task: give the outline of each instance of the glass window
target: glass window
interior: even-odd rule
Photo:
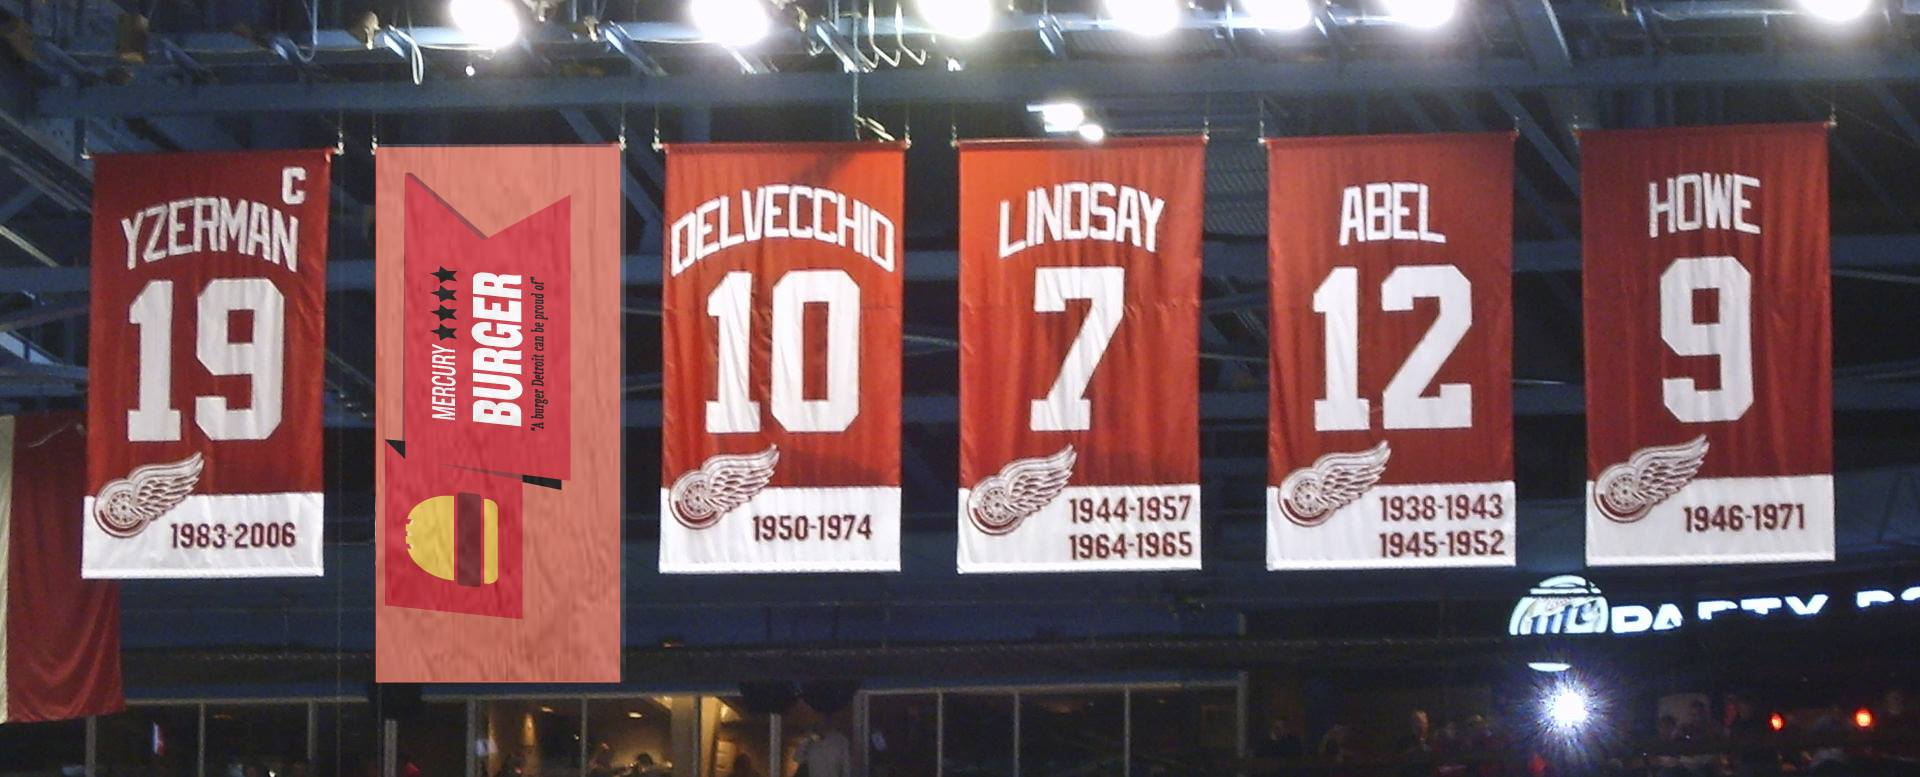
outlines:
[[[211,777],[262,777],[269,772],[286,774],[294,764],[306,760],[307,706],[303,703],[281,704],[208,704],[205,714],[205,773]]]
[[[740,697],[708,697],[701,701],[701,746],[703,751],[701,777],[770,777],[766,768],[769,758],[769,715],[749,712]]]
[[[85,720],[73,720],[47,723],[13,723],[0,726],[0,775],[62,774],[64,769],[76,774],[85,767]]]
[[[1021,695],[1019,756],[1022,774],[1039,775],[1073,774],[1088,777],[1121,777],[1124,770],[1124,699],[1120,691],[1038,693]]]
[[[944,696],[944,777],[1010,777],[1013,773],[1014,749],[1014,708],[1012,694],[951,693]],[[1042,771],[1028,771],[1030,775],[1043,775]]]
[[[484,765],[485,775],[507,777],[577,777],[581,768],[581,740],[580,699],[545,700],[490,700],[481,702],[480,718],[476,723],[476,752],[486,756],[478,761]]]
[[[1133,775],[1160,777],[1202,777],[1229,772],[1236,759],[1237,739],[1237,696],[1232,688],[1214,689],[1179,689],[1135,691],[1132,695],[1131,758]],[[1295,739],[1296,749],[1286,756],[1295,759],[1302,757]]]
[[[316,762],[312,774],[332,777],[377,777],[379,770],[379,728],[369,704],[362,702],[324,703],[318,706],[317,734],[315,746]]]
[[[199,756],[199,707],[193,704],[155,706],[134,706],[121,713],[99,718],[97,724],[96,759],[100,775],[193,775]]]
[[[588,777],[670,775],[672,770],[672,702],[670,697],[642,697],[633,699],[594,699],[589,701],[587,733],[592,742],[588,764]]]
[[[869,731],[867,749],[870,777],[917,777],[936,774],[938,753],[938,698],[934,693],[920,694],[879,694],[868,697],[868,713]]]
[[[435,701],[422,704],[417,712],[398,718],[396,756],[402,775],[407,774],[409,764],[425,775],[458,775],[466,768],[467,734],[466,718],[467,706],[466,701]]]

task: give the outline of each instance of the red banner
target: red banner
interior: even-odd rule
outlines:
[[[84,567],[85,576],[111,578],[313,576],[322,574],[322,396],[330,151],[296,151],[102,156],[95,159],[89,387],[89,458]]]
[[[403,331],[408,385],[431,388],[407,393],[404,431],[411,455],[423,455],[433,461],[564,480],[569,476],[569,392],[555,389],[569,372],[568,330],[571,199],[563,198],[492,235],[483,235],[418,177],[409,176],[405,183],[407,317]]]
[[[667,573],[885,571],[899,569],[901,300],[904,146],[876,144],[672,145],[668,170],[665,247],[661,569]]]
[[[611,682],[620,677],[620,240],[619,150],[613,146],[561,147],[382,148],[376,167],[378,375],[376,424],[378,438],[375,673],[379,682]]]
[[[71,719],[115,713],[125,707],[121,669],[119,590],[117,583],[81,580],[82,524],[73,520],[73,504],[85,490],[86,469],[76,466],[87,454],[87,440],[79,413],[0,417],[0,724]]]
[[[1268,568],[1297,569],[1511,566],[1515,560],[1512,404],[1511,224],[1513,138],[1505,134],[1286,139],[1269,141],[1271,332],[1271,421],[1269,425]]]
[[[1832,474],[1830,287],[1827,130],[1818,124],[1589,132],[1582,135],[1588,449],[1587,554],[1589,564],[1688,564],[1832,560],[1834,552]]]
[[[991,142],[962,144],[960,240],[961,434],[958,561],[961,572],[1000,572],[1198,569],[1201,563],[1198,427],[1198,324],[1205,158],[1202,138],[1119,139],[1096,145],[1050,142]]]

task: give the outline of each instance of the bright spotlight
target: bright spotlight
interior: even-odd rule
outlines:
[[[1102,125],[1097,123],[1083,123],[1077,130],[1078,134],[1084,140],[1090,143],[1098,143],[1103,141],[1106,137],[1106,131]]]
[[[763,0],[692,0],[689,9],[691,22],[706,40],[731,48],[743,48],[759,42],[770,32],[771,21]]]
[[[1176,0],[1105,0],[1105,6],[1108,14],[1117,26],[1138,35],[1150,37],[1165,35],[1173,30],[1179,24],[1180,10]]]
[[[1576,731],[1585,725],[1590,717],[1590,700],[1585,692],[1577,687],[1568,686],[1555,689],[1547,700],[1546,711],[1548,720],[1555,729],[1567,732]]]
[[[1826,21],[1839,23],[1852,21],[1864,15],[1872,6],[1874,0],[1799,0],[1799,4],[1805,12]]]
[[[1855,712],[1853,716],[1854,724],[1861,729],[1871,729],[1875,723],[1874,715],[1870,709],[1863,707]]]
[[[1770,715],[1768,722],[1770,729],[1775,732],[1780,732],[1785,728],[1786,721],[1783,715],[1779,712],[1775,712]]]
[[[991,0],[917,0],[916,4],[920,17],[940,35],[963,40],[976,38],[990,30],[993,23],[994,12]]]
[[[512,5],[506,0],[450,0],[448,7],[449,16],[454,26],[463,32],[471,43],[481,48],[498,49],[511,44],[520,35],[520,21]]]
[[[1303,29],[1312,23],[1314,16],[1311,0],[1239,0],[1240,8],[1259,26],[1268,29],[1290,31]]]
[[[1049,133],[1065,133],[1078,131],[1086,122],[1085,109],[1077,103],[1065,101],[1029,105],[1029,111],[1040,114],[1044,130]]]
[[[1452,19],[1459,6],[1459,0],[1384,0],[1385,7],[1389,16],[1395,20],[1415,27],[1432,28],[1442,26]]]
[[[1571,664],[1559,661],[1534,661],[1527,664],[1530,669],[1537,672],[1546,673],[1560,673],[1565,672],[1571,669]]]

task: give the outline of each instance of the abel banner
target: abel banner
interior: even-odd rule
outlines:
[[[1588,447],[1587,560],[1593,565],[1696,564],[1832,560],[1834,553],[1827,129],[1819,124],[1592,132],[1582,134]]]
[[[1273,570],[1494,566],[1515,564],[1512,402],[1511,225],[1513,138],[1509,133],[1269,140],[1270,193],[1271,370],[1267,560]]]
[[[660,564],[663,573],[898,571],[900,547],[900,398],[904,146],[892,144],[738,145],[669,146],[665,247],[663,427]]]
[[[961,434],[958,563],[961,572],[1011,572],[1197,569],[1202,565],[1198,441],[1198,324],[1205,139],[1163,138],[1087,144],[1072,142],[987,142],[962,144],[960,238]]]
[[[102,156],[95,159],[88,409],[88,495],[84,501],[84,575],[90,578],[168,578],[317,576],[322,574],[322,402],[330,150]]]
[[[380,682],[612,682],[620,677],[620,235],[619,150],[613,146],[382,148],[377,161],[377,421],[376,679]]]

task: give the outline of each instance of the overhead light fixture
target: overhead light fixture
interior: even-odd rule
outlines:
[[[629,719],[640,719],[644,717],[642,712],[636,710],[625,713]]]
[[[1084,123],[1076,129],[1079,136],[1084,140],[1090,143],[1099,143],[1105,140],[1107,134],[1102,124],[1094,123]]]
[[[1528,668],[1534,671],[1544,673],[1560,673],[1565,672],[1571,669],[1571,664],[1561,661],[1534,661],[1527,664]]]
[[[1873,6],[1873,0],[1799,0],[1799,5],[1808,14],[1826,21],[1838,23],[1850,22],[1863,16]]]
[[[764,39],[771,32],[771,20],[764,0],[692,0],[689,10],[691,22],[705,39],[711,42],[734,49],[748,47]]]
[[[1068,100],[1044,103],[1030,104],[1028,110],[1039,115],[1046,132],[1056,134],[1075,132],[1086,122],[1086,111],[1080,104]]]
[[[1768,723],[1771,730],[1778,733],[1784,729],[1786,721],[1783,715],[1779,712],[1775,712],[1770,715]]]
[[[1394,20],[1412,26],[1426,28],[1435,28],[1443,25],[1452,19],[1458,10],[1459,0],[1383,0],[1388,16]]]
[[[939,35],[951,38],[966,40],[977,38],[991,29],[994,18],[994,10],[991,0],[917,0],[916,5],[920,17]]]
[[[1577,686],[1569,685],[1557,689],[1548,697],[1546,708],[1547,719],[1554,729],[1566,732],[1576,731],[1584,727],[1591,717],[1591,703],[1587,694]]]
[[[1167,34],[1178,26],[1180,18],[1180,8],[1177,0],[1105,0],[1105,10],[1116,26],[1135,34],[1147,37],[1155,37]]]
[[[146,53],[149,43],[149,21],[146,16],[135,13],[122,13],[116,18],[115,52],[119,61],[130,64],[143,64],[146,60]]]
[[[1857,728],[1864,729],[1872,729],[1875,723],[1875,718],[1873,712],[1865,706],[1855,711],[1853,717],[1853,721]]]
[[[1304,29],[1312,23],[1314,16],[1313,3],[1309,0],[1239,0],[1240,9],[1260,27],[1275,30],[1290,31]]]
[[[505,0],[450,0],[448,5],[449,17],[456,28],[463,32],[471,44],[484,49],[498,49],[511,44],[520,36],[520,20],[513,7]]]

